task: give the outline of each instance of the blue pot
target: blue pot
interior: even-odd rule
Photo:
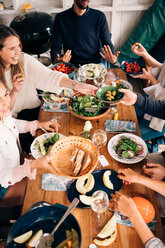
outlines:
[[[56,225],[55,221],[59,222],[59,221],[62,217],[67,209],[67,207],[63,205],[59,204],[51,205],[49,203],[41,201],[33,205],[28,211],[28,212],[18,219],[11,229],[8,235],[6,243],[6,248],[26,248],[26,247],[25,243],[20,245],[21,244],[16,244],[12,239],[28,231],[33,230],[33,234],[35,234],[38,230],[42,229],[44,233],[50,233]],[[79,248],[81,247],[81,232],[80,227],[75,217],[71,214],[70,214],[61,225],[56,232],[54,236],[55,240],[53,247],[55,247],[59,244],[64,240],[66,239],[65,229],[71,230],[71,228],[75,229],[77,232],[79,236]]]

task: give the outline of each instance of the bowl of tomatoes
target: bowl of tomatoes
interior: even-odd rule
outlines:
[[[51,68],[52,70],[61,72],[65,73],[70,77],[68,78],[73,78],[73,77],[75,73],[75,66],[72,64],[68,62],[62,62],[54,64]]]
[[[143,73],[142,68],[145,68],[145,65],[142,59],[138,58],[127,58],[129,59],[124,59],[126,60],[122,61],[121,65],[121,69],[126,73],[132,75],[136,75],[141,74]]]

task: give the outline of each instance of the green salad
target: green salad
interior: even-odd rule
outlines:
[[[48,138],[43,141],[40,141],[34,144],[34,145],[37,149],[40,153],[41,151],[42,156],[43,156],[47,155],[50,151],[51,147],[59,140],[59,133],[55,133],[52,137]]]
[[[80,115],[87,116],[91,117],[99,115],[103,113],[107,110],[107,107],[108,105],[104,103],[97,98],[93,96],[89,95],[84,95],[86,96],[77,96],[72,99],[69,104],[72,111]]]
[[[123,136],[123,137],[120,138],[113,147],[116,153],[119,157],[127,159],[131,159],[136,156],[137,156],[142,153],[142,149],[141,145],[139,145],[131,139]]]

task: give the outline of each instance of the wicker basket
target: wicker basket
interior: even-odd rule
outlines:
[[[68,177],[74,179],[78,178],[92,172],[95,168],[98,162],[98,150],[91,141],[81,137],[77,136],[69,136],[58,141],[54,144],[50,152],[51,155],[53,155],[53,160],[52,158],[51,163],[52,165],[59,175]],[[86,152],[90,155],[90,157],[91,161],[86,169],[81,171],[79,175],[77,176],[73,176],[72,173],[72,163],[70,159],[71,159],[72,153],[75,148],[77,148]]]

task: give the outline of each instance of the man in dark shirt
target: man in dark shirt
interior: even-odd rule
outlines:
[[[101,11],[93,9],[88,7],[90,0],[74,0],[74,4],[71,8],[56,15],[53,28],[53,35],[52,42],[51,55],[52,63],[63,62],[69,62],[69,61],[75,65],[91,63],[102,63],[103,59],[100,54],[101,47],[105,45],[112,51],[112,59],[111,64],[115,63],[117,59],[113,45],[111,41],[108,25],[105,15]],[[62,45],[64,51],[64,55],[61,55]]]

